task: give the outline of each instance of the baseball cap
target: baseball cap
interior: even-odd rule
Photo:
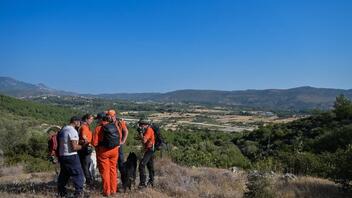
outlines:
[[[112,116],[112,117],[116,116],[116,111],[111,109],[112,110],[108,110],[107,114],[110,116]]]

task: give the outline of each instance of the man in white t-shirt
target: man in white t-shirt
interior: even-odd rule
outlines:
[[[79,158],[77,151],[82,149],[83,145],[79,145],[79,138],[77,130],[74,128],[80,126],[80,118],[74,115],[70,120],[70,124],[64,127],[59,131],[57,140],[59,145],[59,152],[60,172],[58,180],[58,190],[59,196],[63,197],[67,195],[66,189],[65,187],[70,177],[71,177],[75,188],[75,197],[82,195],[83,191],[84,177]]]

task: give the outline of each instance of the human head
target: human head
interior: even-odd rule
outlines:
[[[107,114],[112,121],[115,122],[116,120],[116,111],[112,109],[111,109],[107,111]]]
[[[49,136],[57,134],[57,133],[61,128],[58,126],[53,126],[48,129],[46,131]]]
[[[94,118],[95,117],[91,114],[86,114],[82,117],[82,121],[87,123],[89,125],[93,122]]]
[[[146,128],[150,125],[150,121],[144,118],[141,118],[138,122],[138,126],[142,128]]]
[[[81,120],[80,117],[76,116],[72,116],[74,117],[71,117],[70,122],[71,125],[75,127],[79,127],[80,125]]]
[[[103,121],[101,120],[106,120],[106,116],[107,117],[105,112],[101,112],[97,114],[95,118],[97,121],[98,122]]]

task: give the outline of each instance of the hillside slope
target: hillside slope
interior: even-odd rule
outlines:
[[[319,197],[323,198],[332,197],[350,197],[352,193],[344,193],[339,190],[339,186],[330,181],[317,178],[307,177],[301,177],[291,180],[282,179],[283,177],[278,175],[267,177],[268,183],[261,181],[261,186],[255,189],[248,189],[248,185],[253,185],[246,180],[250,174],[244,171],[231,172],[230,170],[222,169],[200,167],[196,168],[183,167],[173,163],[167,159],[156,160],[156,174],[155,187],[139,190],[134,186],[132,190],[125,193],[119,193],[117,197],[126,197],[137,198],[144,197],[153,198],[176,197],[218,197],[229,198],[250,197],[253,195],[261,197]],[[0,197],[15,197],[19,198],[28,197],[56,197],[56,185],[53,181],[54,176],[53,172],[24,174],[18,172],[14,175],[0,175]],[[97,181],[94,189],[86,190],[86,194],[93,198],[97,197],[101,197],[100,190],[101,182]],[[69,193],[73,193],[73,188],[71,185]]]
[[[0,112],[2,112],[6,115],[7,114],[12,114],[16,116],[26,117],[31,118],[35,120],[38,120],[49,123],[66,123],[71,116],[80,112],[69,108],[59,107],[23,100],[18,99],[8,96],[0,95]],[[8,121],[11,122],[11,120]]]

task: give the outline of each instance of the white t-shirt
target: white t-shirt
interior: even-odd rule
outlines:
[[[79,136],[78,133],[75,128],[69,125],[68,125],[64,127],[63,128],[59,133],[58,135],[59,151],[59,155],[62,156],[69,156],[77,154],[77,152],[73,150],[70,141],[79,140]]]

